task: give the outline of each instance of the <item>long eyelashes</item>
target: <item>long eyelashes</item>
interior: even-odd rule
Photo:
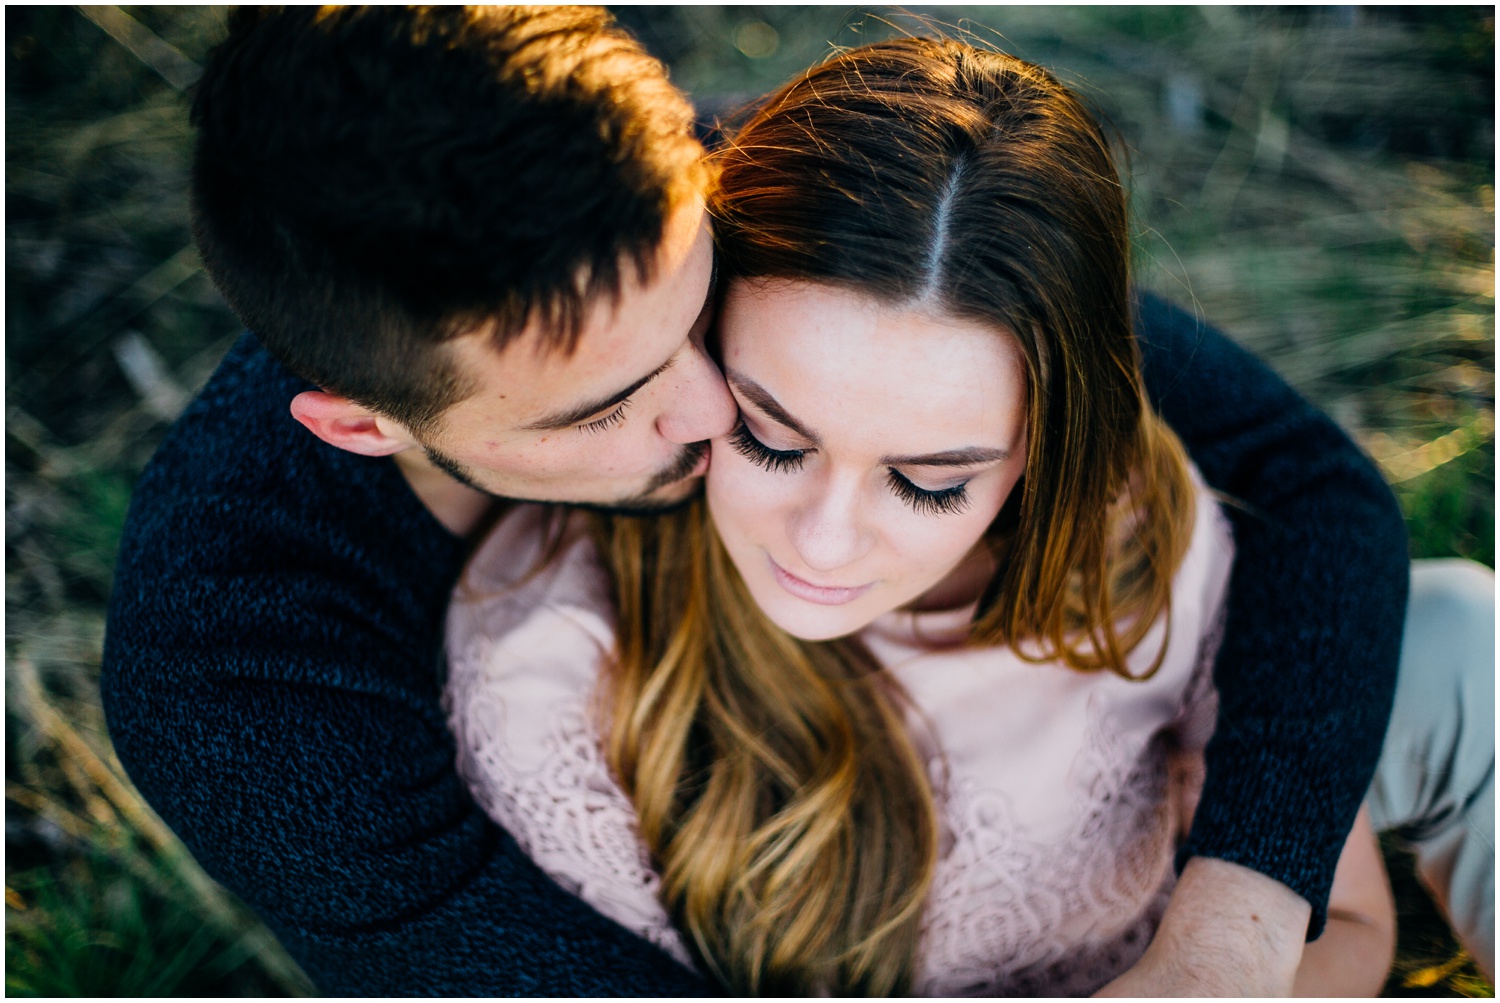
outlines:
[[[931,491],[917,487],[895,470],[888,468],[888,482],[893,492],[920,514],[951,514],[963,511],[968,506],[969,500],[965,483],[937,491]]]
[[[791,450],[783,451],[771,449],[762,443],[750,433],[745,423],[741,421],[730,437],[730,444],[738,452],[753,462],[772,472],[783,472],[795,470],[801,467],[805,454],[805,450]]]
[[[579,425],[579,430],[590,433],[596,433],[605,431],[623,421],[625,412],[631,403],[629,398],[619,404],[615,409],[598,419]]]
[[[961,512],[969,505],[969,498],[965,483],[937,491],[931,491],[918,487],[895,470],[888,468],[888,482],[894,494],[920,514],[939,515]],[[742,420],[728,439],[733,449],[751,461],[771,472],[786,472],[801,469],[807,450],[774,450],[762,443],[750,433]]]

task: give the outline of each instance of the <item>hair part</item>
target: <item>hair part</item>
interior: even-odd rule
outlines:
[[[688,101],[668,82],[665,69],[597,7],[272,7],[235,10],[227,40],[213,52],[193,98],[192,120],[198,131],[193,170],[194,233],[206,268],[241,319],[290,370],[420,431],[475,388],[453,366],[444,345],[462,333],[483,333],[498,350],[536,323],[546,350],[571,351],[593,303],[617,297],[628,278],[649,281],[667,220],[706,180]]]

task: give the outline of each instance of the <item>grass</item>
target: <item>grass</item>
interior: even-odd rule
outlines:
[[[7,992],[14,995],[300,995],[312,989],[255,918],[209,881],[132,790],[111,752],[96,693],[103,611],[131,485],[178,409],[210,372],[239,328],[199,268],[187,235],[186,168],[189,139],[182,90],[222,29],[223,9],[183,7],[71,8],[6,8],[6,584]],[[1050,66],[1093,96],[1131,149],[1139,279],[1202,310],[1338,419],[1384,469],[1408,518],[1414,556],[1467,556],[1494,566],[1493,19],[1490,8],[923,8],[925,18],[969,26],[978,37]],[[672,64],[675,79],[695,95],[753,98],[827,53],[829,43],[856,44],[913,22],[889,11],[875,19],[847,6],[621,8],[620,17]],[[1398,849],[1386,847],[1402,911],[1402,943],[1387,995],[1493,995],[1452,942]]]
[[[288,987],[268,978],[259,959],[263,937],[230,935],[179,905],[180,889],[159,890],[113,858],[79,856],[58,867],[36,868],[16,875],[7,882],[7,994],[14,996],[189,996],[284,995]]]

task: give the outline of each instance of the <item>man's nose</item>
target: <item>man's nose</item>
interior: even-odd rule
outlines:
[[[694,343],[672,370],[671,398],[667,401],[657,421],[658,431],[670,441],[686,444],[727,435],[733,429],[737,415],[737,408],[720,370],[701,345]]]

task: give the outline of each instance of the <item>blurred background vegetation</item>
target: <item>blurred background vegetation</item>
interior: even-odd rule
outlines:
[[[618,16],[673,67],[674,80],[706,104],[726,108],[767,91],[830,50],[941,22],[1052,68],[1099,103],[1131,148],[1140,281],[1194,307],[1258,353],[1339,421],[1382,466],[1408,517],[1413,555],[1494,559],[1494,7],[912,8],[770,7],[620,7]],[[222,7],[6,7],[6,990],[13,995],[303,995],[312,989],[262,927],[202,873],[135,794],[113,757],[97,700],[97,669],[114,553],[133,482],[168,425],[226,350],[239,328],[200,269],[188,233],[186,91],[223,27]],[[1386,991],[1398,995],[1494,995],[1447,936],[1394,846],[1387,849],[1403,912],[1401,952]]]

